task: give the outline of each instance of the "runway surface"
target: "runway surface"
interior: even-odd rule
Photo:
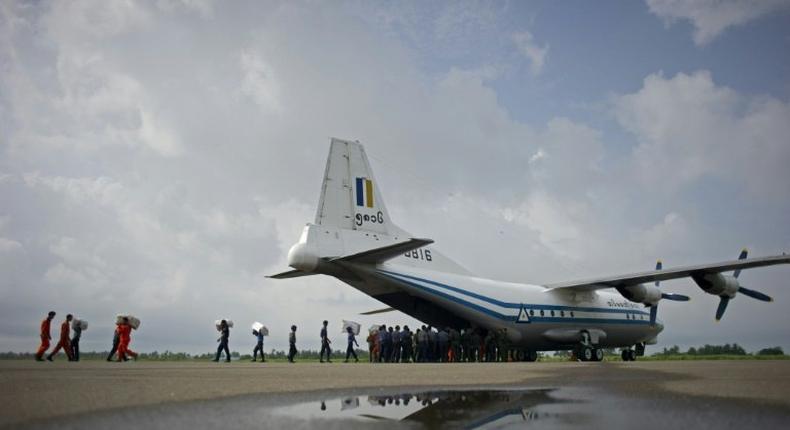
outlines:
[[[438,421],[462,418],[450,410],[480,410],[469,419],[531,420],[531,428],[577,428],[588,425],[621,427],[666,428],[668,423],[721,428],[752,426],[779,428],[790,426],[790,361],[663,361],[583,363],[566,362],[538,363],[394,364],[244,363],[183,363],[149,362],[110,363],[98,361],[42,363],[0,360],[0,427],[97,428],[129,422],[149,428],[191,428],[197,426],[260,426],[261,421],[283,426],[320,427],[434,427]],[[401,402],[414,398],[407,406]]]

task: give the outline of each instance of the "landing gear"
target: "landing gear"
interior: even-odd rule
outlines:
[[[635,350],[631,349],[623,349],[621,353],[621,357],[623,361],[635,361],[637,356],[637,354]]]
[[[594,361],[602,361],[604,356],[603,350],[601,349],[596,348],[595,350],[594,348]]]
[[[582,361],[592,361],[594,357],[593,348],[592,348],[588,346],[583,346],[581,349],[579,356],[580,357]]]
[[[538,357],[537,351],[533,350],[525,350],[521,349],[516,352],[516,357],[518,361],[534,362],[537,361]]]

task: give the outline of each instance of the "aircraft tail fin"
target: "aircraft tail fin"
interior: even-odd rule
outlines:
[[[330,227],[354,230],[361,230],[384,234],[388,234],[394,230],[388,215],[378,184],[375,179],[363,146],[359,142],[355,142],[332,138],[324,176],[320,198],[315,220],[315,224]]]

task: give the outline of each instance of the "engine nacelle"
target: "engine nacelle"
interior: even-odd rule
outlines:
[[[640,284],[617,288],[621,295],[630,301],[652,306],[657,304],[662,298],[661,290],[657,287],[651,285]]]
[[[739,282],[735,277],[718,273],[713,274],[691,276],[694,280],[703,291],[711,295],[724,296],[731,298],[734,298],[739,288]]]

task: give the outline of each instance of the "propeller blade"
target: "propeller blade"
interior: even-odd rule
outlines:
[[[720,296],[720,302],[717,309],[716,314],[716,321],[719,321],[722,317],[727,307],[728,303],[730,300],[730,298],[726,296]]]
[[[690,301],[690,297],[685,295],[673,293],[662,293],[662,299],[665,299],[675,301]]]
[[[772,302],[773,300],[771,297],[763,293],[740,286],[738,292],[745,295],[758,300],[766,302]]]
[[[654,305],[650,307],[650,323],[651,325],[655,325],[657,316],[657,305]]]
[[[655,270],[662,270],[662,261],[660,260],[658,260],[656,264]],[[660,283],[660,281],[656,280],[655,282],[655,286],[658,287]]]
[[[738,258],[740,260],[746,259],[748,254],[748,250],[744,248],[741,252]],[[734,277],[737,278],[739,277],[741,270],[742,269],[736,269],[733,274]]]

